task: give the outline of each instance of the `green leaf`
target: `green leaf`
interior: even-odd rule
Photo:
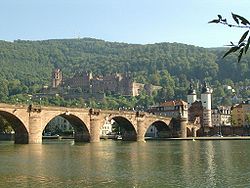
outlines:
[[[249,35],[248,41],[245,47],[245,53],[246,53],[249,47],[250,41],[250,37]]]
[[[233,46],[235,47],[230,48],[230,50],[225,53],[223,57],[224,58],[231,53],[235,52],[240,48],[237,46]]]
[[[239,21],[236,14],[231,13],[234,20],[238,25],[239,23]]]
[[[225,19],[221,19],[221,21],[227,23],[227,20]]]
[[[239,44],[238,47],[241,48],[245,46],[245,43],[243,42]]]
[[[237,15],[239,19],[240,19],[242,24],[244,25],[248,25],[246,24],[250,25],[250,22],[248,20],[241,16]]]
[[[207,22],[210,23],[219,23],[221,21],[217,19],[214,19],[214,20]]]
[[[246,19],[243,17],[239,15],[235,14],[232,13],[232,16],[234,20],[235,20],[238,25],[239,23],[239,18],[241,22],[241,24],[245,25],[249,24],[247,25],[250,25],[250,22]]]
[[[239,44],[244,41],[247,36],[249,32],[249,30],[245,32],[242,36],[238,43]]]

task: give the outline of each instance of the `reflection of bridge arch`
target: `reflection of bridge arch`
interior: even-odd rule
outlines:
[[[6,121],[10,123],[15,132],[15,143],[27,144],[29,140],[28,135],[28,130],[26,126],[23,122],[21,118],[20,118],[16,115],[12,113],[5,111],[0,111],[0,116],[2,116]],[[13,112],[15,112],[14,110]]]
[[[108,117],[109,121],[112,119],[117,123],[121,130],[120,130],[122,137],[123,140],[136,140],[137,136],[137,131],[135,126],[131,121],[132,119],[129,120],[125,115],[125,117],[121,115],[111,115]]]

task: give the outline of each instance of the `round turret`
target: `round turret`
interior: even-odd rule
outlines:
[[[210,93],[211,95],[211,91],[209,87],[208,87],[206,82],[205,81],[201,91],[201,94]]]
[[[212,91],[207,85],[205,81],[201,91],[201,100],[203,108],[203,126],[211,127],[212,126],[211,119],[211,110],[212,104],[211,106],[212,100],[212,95],[211,97]]]
[[[193,103],[197,100],[196,93],[195,89],[194,89],[192,84],[191,83],[189,88],[187,97],[188,107],[189,108],[192,104]]]
[[[194,89],[192,84],[191,83],[188,91],[188,95],[196,95],[196,90]]]

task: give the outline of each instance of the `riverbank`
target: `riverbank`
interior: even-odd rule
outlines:
[[[192,141],[201,140],[250,140],[250,136],[234,136],[230,137],[195,137],[179,138],[148,138],[150,137],[144,139],[147,140],[167,140],[171,141],[176,140],[182,141],[180,140],[188,140]]]

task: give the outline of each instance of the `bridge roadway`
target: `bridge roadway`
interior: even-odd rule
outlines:
[[[101,110],[80,108],[55,107],[24,105],[13,105],[0,103],[0,115],[6,119],[12,126],[15,132],[15,143],[22,144],[32,144],[36,143],[38,144],[42,143],[42,133],[48,123],[54,118],[58,116],[62,116],[70,122],[74,129],[75,133],[75,142],[100,142],[100,129],[104,124],[105,120],[109,120],[113,119],[117,122],[119,126],[122,125],[126,131],[122,134],[124,140],[144,141],[145,134],[150,125],[162,126],[171,129],[170,123],[172,119],[171,117],[159,116],[154,115],[144,112],[125,111],[105,110]],[[181,119],[181,137],[186,137],[186,119]]]

